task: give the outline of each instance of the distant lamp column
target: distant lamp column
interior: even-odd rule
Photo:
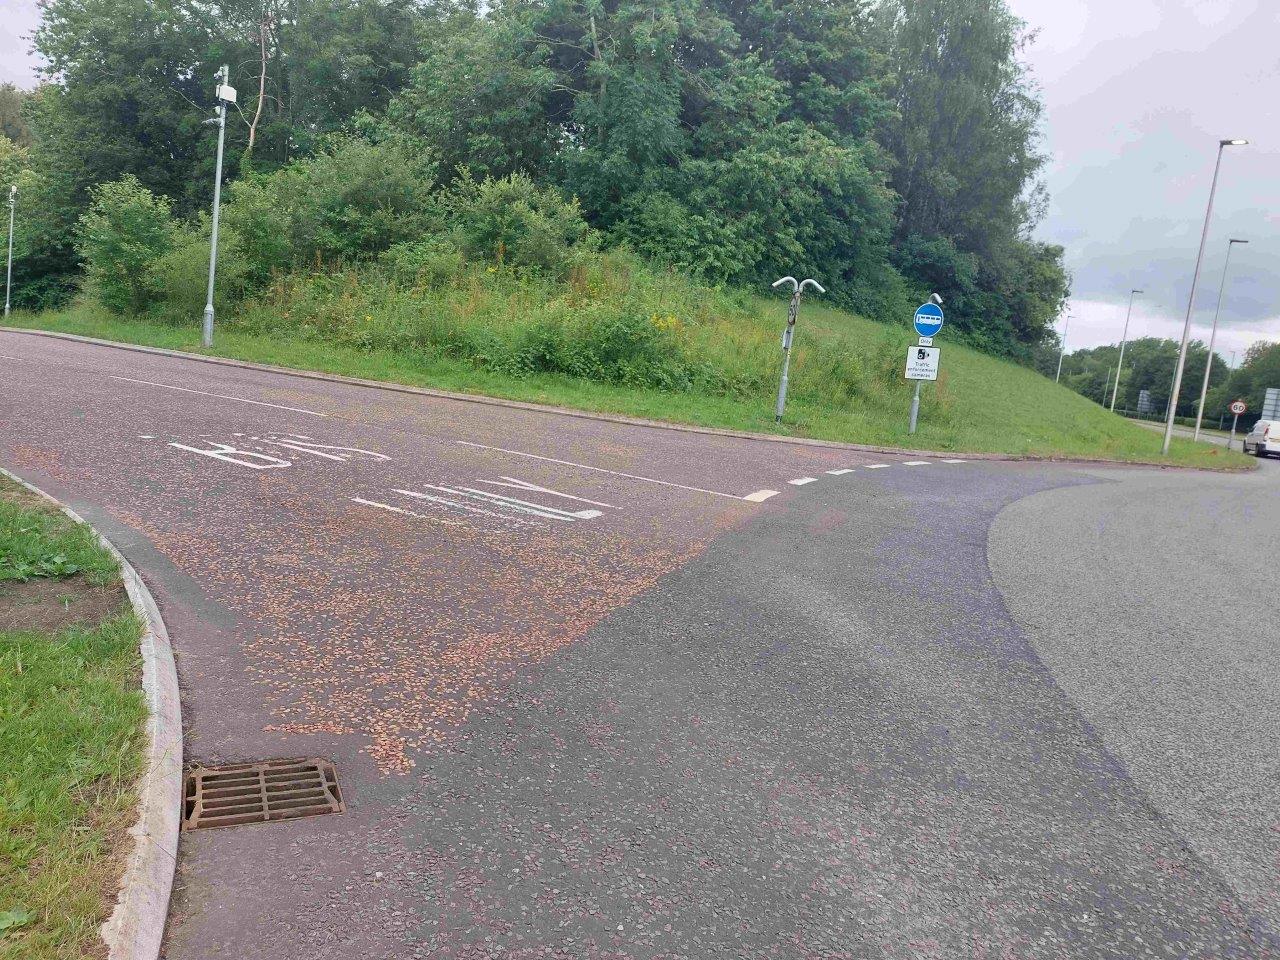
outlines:
[[[1202,234],[1190,292],[1180,351],[1175,371],[1167,414],[1162,453],[1167,456],[1170,448],[1190,336],[1191,321],[1206,242],[1209,230],[1223,152],[1226,146],[1245,146],[1250,141],[1243,139],[1220,140]]]
[[[1208,355],[1205,374],[1202,386],[1193,439],[1198,440],[1200,435],[1203,416],[1209,387],[1216,340],[1216,334],[1225,288],[1232,249],[1237,244],[1248,244],[1248,240],[1229,239],[1227,257],[1224,266],[1218,299],[1208,349]]]
[[[1059,361],[1055,378],[1055,383],[1059,383],[1065,354],[1065,350],[1071,314],[1069,311],[1064,320],[1064,327],[1062,337]]]
[[[1120,375],[1123,368],[1124,356],[1127,343],[1127,335],[1135,296],[1144,292],[1140,289],[1133,289],[1131,292],[1120,348],[1119,358],[1117,366],[1116,380],[1110,403],[1110,410],[1114,412],[1117,399]]]
[[[16,203],[17,185],[11,185],[8,203],[10,210],[8,238],[8,251],[6,277],[6,291],[4,310],[4,317],[8,317],[10,313],[10,295],[12,272],[14,225]]]

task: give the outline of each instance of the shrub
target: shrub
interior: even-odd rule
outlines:
[[[436,171],[435,162],[410,142],[392,137],[378,142],[356,137],[339,137],[329,141],[321,153],[267,174],[250,174],[232,185],[225,215],[228,228],[238,235],[251,282],[263,286],[273,273],[320,259],[330,262],[369,259],[404,241],[416,240],[441,228],[433,193]]]
[[[139,312],[147,306],[152,296],[148,267],[171,247],[175,229],[168,199],[154,195],[130,174],[118,180],[100,185],[91,191],[91,206],[78,222],[77,250],[85,265],[86,277],[91,289],[104,306],[116,313]]]
[[[527,175],[515,174],[499,179],[488,178],[477,182],[465,171],[442,196],[442,203],[460,248],[471,257],[505,265],[536,269],[555,276],[564,276],[575,255],[589,238],[589,230],[576,200],[566,201],[556,189],[539,187]]]
[[[201,315],[207,294],[210,234],[208,221],[206,216],[198,226],[181,226],[174,231],[171,246],[148,265],[147,282],[150,292],[149,298],[160,319],[174,322],[189,321]],[[220,230],[215,296],[215,303],[221,308],[240,301],[246,293],[248,266],[242,254],[240,240],[233,231]]]

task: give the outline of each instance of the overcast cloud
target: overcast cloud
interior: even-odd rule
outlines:
[[[1046,175],[1052,202],[1039,236],[1064,245],[1074,278],[1069,349],[1117,341],[1130,288],[1146,290],[1135,309],[1131,335],[1180,336],[1217,143],[1220,138],[1248,137],[1251,146],[1227,149],[1194,320],[1196,336],[1207,339],[1229,236],[1251,240],[1234,253],[1219,342],[1225,356],[1261,338],[1280,340],[1280,45],[1280,0],[1009,0],[1012,9],[1040,33],[1027,53],[1046,102],[1045,146],[1053,158]],[[5,12],[0,24],[0,79],[32,85],[36,66],[27,49],[37,18],[36,0],[3,0]]]

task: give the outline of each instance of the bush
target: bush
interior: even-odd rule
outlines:
[[[176,228],[167,198],[155,196],[131,174],[118,180],[100,185],[92,190],[90,208],[79,220],[77,251],[85,264],[86,278],[91,290],[104,306],[115,313],[142,312],[152,298],[148,267],[171,247]]]
[[[190,321],[201,314],[206,300],[209,262],[210,227],[206,216],[198,226],[185,226],[175,229],[170,247],[147,266],[147,283],[150,293],[149,298],[159,319],[174,322]],[[215,302],[220,308],[239,301],[246,295],[248,266],[242,254],[239,238],[234,232],[220,230],[215,296]]]
[[[536,269],[554,276],[563,276],[571,265],[574,256],[589,238],[589,230],[576,200],[566,201],[556,189],[539,187],[524,174],[515,174],[499,179],[475,180],[464,171],[440,199],[459,246],[469,256],[498,264]]]
[[[400,243],[441,231],[434,195],[436,164],[411,142],[391,137],[378,142],[356,137],[340,137],[329,141],[321,153],[267,174],[251,174],[233,184],[224,216],[229,229],[238,236],[250,283],[265,285],[274,273],[317,260],[331,262],[372,258]]]

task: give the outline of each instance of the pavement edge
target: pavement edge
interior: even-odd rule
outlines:
[[[149,708],[147,764],[139,783],[138,820],[129,831],[135,843],[126,861],[114,910],[99,931],[107,946],[109,960],[154,960],[159,956],[175,872],[181,807],[183,744],[180,700],[175,661],[166,628],[156,602],[140,576],[115,545],[78,514],[41,489],[0,466],[0,474],[54,504],[74,521],[88,527],[118,562],[128,598],[145,627],[139,644],[143,662],[143,688]]]

